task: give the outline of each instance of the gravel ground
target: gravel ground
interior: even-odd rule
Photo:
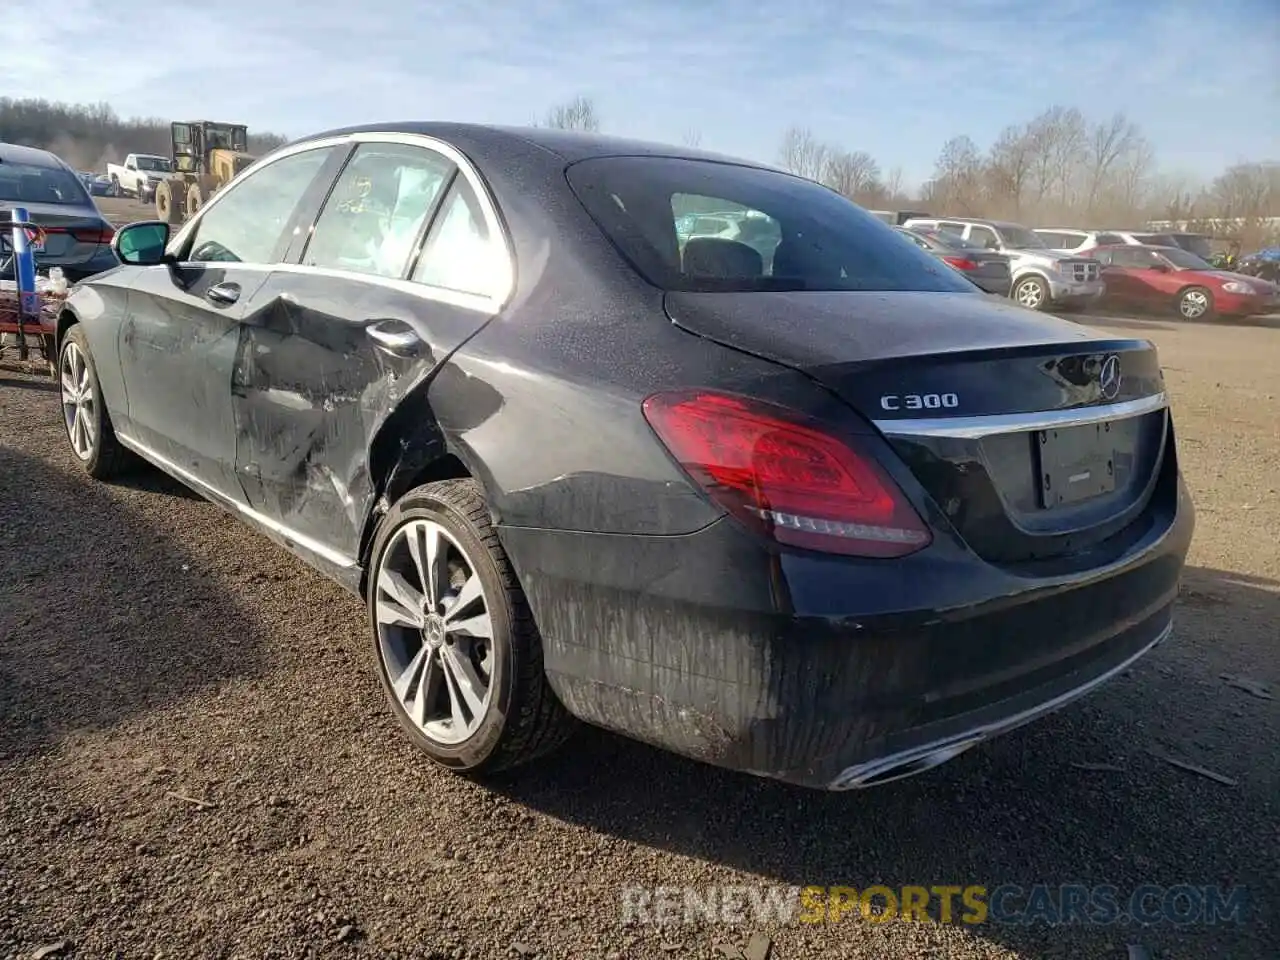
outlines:
[[[1175,404],[1185,469],[1200,515],[1175,638],[1084,702],[921,777],[855,795],[813,793],[707,768],[600,732],[586,731],[547,766],[482,787],[432,767],[400,735],[377,686],[360,604],[212,505],[145,468],[127,484],[97,485],[82,478],[63,437],[51,383],[0,369],[0,475],[10,493],[0,505],[0,579],[11,585],[0,611],[0,957],[705,958],[814,957],[1125,958],[1127,944],[1145,944],[1155,959],[1280,956],[1278,704],[1227,684],[1222,675],[1243,676],[1280,691],[1280,483],[1280,323],[1218,328],[1109,319],[1108,327],[1159,342]],[[845,919],[840,924],[623,926],[619,904],[622,885],[841,884],[1112,884],[1124,895],[1142,883],[1247,885],[1253,902],[1242,925],[972,926]],[[1170,756],[1232,779],[1229,785],[1168,763]]]

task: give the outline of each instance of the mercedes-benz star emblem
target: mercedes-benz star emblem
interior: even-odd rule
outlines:
[[[1103,363],[1099,375],[1098,381],[1101,393],[1104,399],[1113,399],[1120,393],[1121,381],[1120,360],[1117,355],[1110,355]]]

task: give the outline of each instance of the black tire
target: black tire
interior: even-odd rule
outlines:
[[[542,642],[514,570],[490,522],[488,510],[478,485],[472,480],[449,480],[430,483],[411,490],[382,518],[370,553],[367,605],[375,662],[382,686],[398,722],[418,748],[438,764],[471,777],[491,774],[526,764],[557,749],[573,732],[576,722],[553,693],[544,673]],[[458,544],[481,583],[492,624],[491,699],[474,733],[459,743],[443,744],[426,736],[410,718],[397,697],[382,653],[376,609],[378,575],[384,556],[396,533],[412,520],[428,520],[440,525]]]
[[[64,336],[59,354],[58,382],[61,391],[61,382],[68,373],[69,348],[74,348],[83,357],[92,398],[92,419],[95,439],[87,457],[83,457],[77,452],[73,443],[65,405],[60,394],[60,409],[73,454],[89,476],[99,480],[107,480],[126,472],[133,455],[120,444],[115,434],[103,398],[93,359],[83,329],[77,325],[71,327]]]
[[[1020,279],[1015,283],[1011,292],[1011,297],[1014,301],[1027,308],[1039,311],[1047,310],[1049,303],[1049,287],[1043,279],[1033,274]]]
[[[1211,291],[1206,288],[1198,286],[1191,286],[1179,292],[1175,305],[1175,309],[1182,320],[1193,322],[1213,319],[1215,315],[1214,299]]]

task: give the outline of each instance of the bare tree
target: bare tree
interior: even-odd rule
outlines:
[[[683,134],[682,141],[685,146],[693,149],[701,146],[702,138],[701,132],[695,128],[687,128]]]
[[[894,166],[884,178],[883,186],[886,197],[891,204],[896,204],[905,201],[904,182],[904,172],[900,166]]]
[[[827,163],[831,150],[826,144],[818,140],[809,129],[793,126],[784,133],[779,152],[779,164],[785,169],[799,176],[814,180],[821,180],[826,170]]]
[[[1144,141],[1139,128],[1121,113],[1117,113],[1108,121],[1094,125],[1088,147],[1087,193],[1084,203],[1085,210],[1091,212],[1095,210],[1099,199],[1106,189],[1108,180],[1124,158],[1140,148]]]
[[[569,101],[553,108],[548,113],[545,122],[546,126],[557,129],[590,132],[599,132],[601,125],[593,100],[585,96],[580,95]]]
[[[975,214],[981,211],[983,197],[982,184],[983,164],[976,145],[967,135],[950,138],[944,145],[935,166],[935,170],[929,198],[930,202],[967,214]]]
[[[880,182],[880,168],[872,156],[864,151],[851,152],[832,150],[828,153],[824,169],[819,179],[827,186],[849,199],[862,202],[875,200],[883,195],[883,188]]]
[[[1037,147],[1036,134],[1026,126],[1012,125],[1004,129],[991,149],[985,173],[986,187],[994,205],[1000,208],[1000,212],[1018,219],[1022,214],[1027,188],[1032,176]]]

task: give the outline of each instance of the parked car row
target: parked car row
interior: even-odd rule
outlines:
[[[1253,270],[1250,275],[1216,268],[1198,250],[1207,250],[1207,238],[1196,234],[1163,234],[1122,230],[1029,229],[1018,224],[982,219],[921,217],[908,219],[897,231],[959,270],[989,293],[1005,293],[1024,306],[1038,310],[1070,310],[1092,305],[1165,312],[1172,310],[1184,319],[1196,320],[1214,317],[1247,317],[1280,310],[1280,290]],[[1007,288],[1002,289],[995,265],[973,254],[977,251],[1007,259],[1009,275]]]

